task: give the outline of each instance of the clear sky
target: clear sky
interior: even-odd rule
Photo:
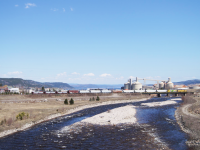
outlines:
[[[200,79],[200,15],[200,0],[105,0],[28,0],[0,0],[0,56],[1,60],[0,67],[0,77],[20,77],[24,79],[29,79],[42,82],[50,82],[81,83],[104,84],[123,84],[130,76],[135,77],[157,79],[166,79],[171,76],[172,81],[180,81],[192,79]]]

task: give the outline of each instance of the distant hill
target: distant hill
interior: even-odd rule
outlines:
[[[200,80],[198,79],[193,79],[195,80],[190,80],[177,82],[174,82],[175,85],[179,85],[184,84],[185,85],[196,84],[200,84]]]
[[[57,88],[71,89],[75,89],[73,87],[66,83],[58,82],[39,82],[31,80],[24,80],[20,78],[0,78],[0,83],[3,85],[5,85],[19,87],[36,87],[40,88],[44,86],[46,88],[54,88],[52,87]]]
[[[111,85],[103,84],[70,84],[69,82],[70,85],[74,87],[74,88],[79,90],[84,89],[91,88],[95,88],[110,89],[122,89],[120,88],[124,85],[122,84],[109,84]]]
[[[19,87],[36,87],[40,88],[44,86],[46,88],[55,88],[72,89],[77,89],[77,90],[90,88],[94,88],[111,89],[119,89],[124,85],[122,84],[70,84],[59,82],[39,82],[31,80],[24,80],[20,78],[0,78],[0,84],[5,85]],[[183,84],[185,85],[196,84],[200,84],[200,80],[198,79],[193,79],[195,80],[191,80],[176,82],[174,82],[175,85],[179,85]]]

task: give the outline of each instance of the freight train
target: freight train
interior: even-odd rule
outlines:
[[[99,90],[69,90],[66,92],[56,92],[58,91],[52,92],[32,92],[32,94],[76,94],[81,93],[79,94],[94,93],[172,93],[174,92],[185,93],[188,91],[186,90],[108,90],[104,89],[106,90],[100,89],[102,90],[97,89]]]

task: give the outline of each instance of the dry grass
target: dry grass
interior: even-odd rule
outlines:
[[[181,105],[192,104],[196,102],[196,100],[191,96],[183,96],[182,99],[183,101]]]
[[[66,112],[66,110],[72,109],[76,107],[85,105],[98,103],[106,101],[121,100],[144,98],[148,97],[145,95],[142,96],[137,94],[136,95],[132,94],[125,94],[125,95],[120,93],[120,94],[108,94],[101,94],[103,95],[97,94],[87,95],[87,94],[81,96],[77,94],[77,95],[52,95],[12,95],[14,96],[6,95],[1,95],[0,98],[0,132],[10,129],[18,128],[27,123],[34,122],[38,120],[42,119],[53,114],[61,113],[61,114]],[[28,113],[29,117],[22,120],[17,120],[16,117],[19,113],[23,113],[21,112]],[[69,99],[72,97],[75,101],[74,105],[66,105],[64,104],[64,100],[65,98]],[[100,101],[89,101],[90,98],[95,97],[95,99],[97,95],[100,97]],[[47,102],[41,101],[45,99],[49,100]],[[56,99],[60,99],[63,101],[56,101]]]
[[[179,115],[181,115],[181,122],[183,126],[186,129],[188,129],[194,133],[196,134],[191,134],[191,137],[194,138],[200,138],[200,122],[199,118],[200,120],[200,115],[196,113],[196,110],[199,110],[200,104],[200,98],[196,98],[192,96],[186,96],[188,97],[183,97],[183,102],[181,106],[177,110]],[[184,111],[183,108],[186,104],[187,105],[189,104],[192,106],[188,107],[187,111],[191,114],[194,116],[188,115],[182,112]]]
[[[192,105],[192,107],[191,105],[188,109],[189,112],[193,114],[200,115],[200,97],[196,96],[192,96],[194,97],[191,97],[194,101]]]

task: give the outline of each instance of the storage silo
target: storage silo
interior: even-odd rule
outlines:
[[[135,81],[132,85],[132,90],[142,90],[142,84],[141,83],[137,81],[137,77],[136,79],[136,83]]]
[[[165,83],[161,82],[159,84],[159,89],[164,89],[164,84]]]
[[[130,83],[128,82],[124,84],[124,90],[129,90],[130,88]]]
[[[168,78],[168,83],[167,81],[166,87],[167,89],[171,89],[174,88],[174,84],[171,82],[171,78]]]

